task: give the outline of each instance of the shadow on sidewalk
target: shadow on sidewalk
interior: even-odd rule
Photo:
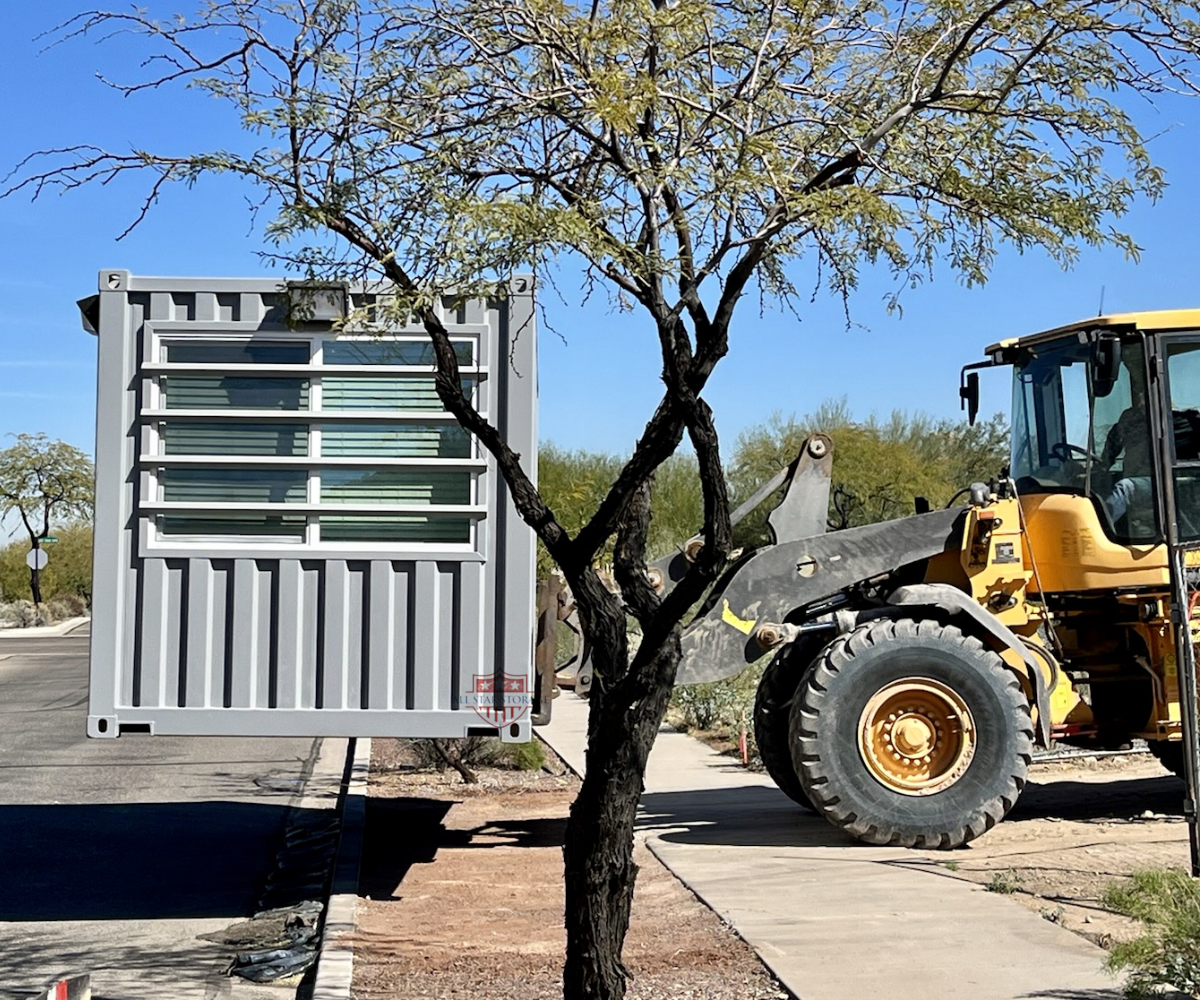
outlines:
[[[638,830],[657,833],[664,841],[681,844],[780,847],[870,847],[851,838],[815,814],[801,808],[776,789],[755,785],[732,788],[646,794],[642,797]],[[1139,823],[1145,811],[1168,816],[1181,816],[1183,784],[1171,776],[1098,782],[1064,781],[1028,784],[1005,824],[1049,818],[1086,822]]]

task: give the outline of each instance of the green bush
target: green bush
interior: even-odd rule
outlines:
[[[1115,945],[1107,961],[1111,970],[1128,972],[1124,994],[1132,1000],[1160,996],[1164,987],[1173,987],[1190,996],[1200,995],[1200,884],[1180,868],[1136,871],[1128,883],[1109,884],[1104,896],[1104,903],[1112,909],[1138,920],[1144,932],[1134,940]]]
[[[39,573],[43,599],[47,601],[57,596],[72,595],[80,598],[89,606],[92,592],[91,574],[92,568],[92,526],[84,521],[55,526],[52,530],[58,542],[43,546],[49,558],[48,565]],[[30,571],[24,560],[31,547],[27,536],[21,536],[0,550],[0,590],[7,600],[30,599]]]
[[[712,683],[689,685],[676,688],[672,697],[672,705],[679,712],[684,729],[710,731],[735,723],[735,717],[740,720],[740,707],[737,689],[728,681],[719,681]]]
[[[765,658],[730,678],[710,683],[679,686],[673,691],[671,705],[676,722],[685,729],[706,731],[740,729],[744,719],[748,732],[752,730],[753,706],[758,683],[767,659]]]
[[[546,764],[546,757],[542,744],[535,738],[526,743],[519,743],[501,744],[500,759],[506,765],[517,770],[528,771],[535,771],[540,769]]]

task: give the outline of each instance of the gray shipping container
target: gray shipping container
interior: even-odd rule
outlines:
[[[420,327],[334,334],[330,319],[377,301],[370,292],[352,288],[301,294],[278,281],[147,277],[105,269],[96,296],[80,302],[87,328],[98,335],[97,489],[88,735],[100,738],[132,733],[196,735],[456,737],[493,730],[509,741],[529,740],[533,693],[532,660],[534,536],[517,515],[493,460],[442,407],[433,391],[431,346]],[[532,279],[518,276],[505,296],[491,301],[445,302],[442,312],[477,407],[496,425],[536,481],[536,350]]]

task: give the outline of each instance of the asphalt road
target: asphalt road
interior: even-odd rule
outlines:
[[[97,740],[86,739],[88,635],[85,628],[66,637],[0,636],[0,1000],[22,1000],[62,972],[91,972],[95,1000],[280,996],[284,991],[231,981],[222,974],[225,960],[219,947],[198,939],[253,913],[280,842],[288,812],[298,801],[319,740],[143,737]]]

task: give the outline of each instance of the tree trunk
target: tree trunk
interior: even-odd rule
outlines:
[[[643,664],[638,672],[648,678],[647,685],[634,691],[623,685],[607,686],[603,678],[621,677],[625,670],[608,668],[603,652],[592,650],[598,678],[591,694],[586,775],[570,813],[564,845],[567,947],[564,981],[564,1000],[621,1000],[625,995],[627,973],[620,956],[628,927],[637,869],[633,859],[633,833],[638,803],[642,792],[646,760],[666,710],[680,656],[679,635],[674,631],[658,650],[641,648],[638,658]],[[602,644],[624,656],[624,641]]]
[[[42,597],[40,587],[39,570],[35,567],[31,567],[30,572],[30,584],[33,601],[36,606],[42,605]],[[39,551],[35,546],[34,551]]]

